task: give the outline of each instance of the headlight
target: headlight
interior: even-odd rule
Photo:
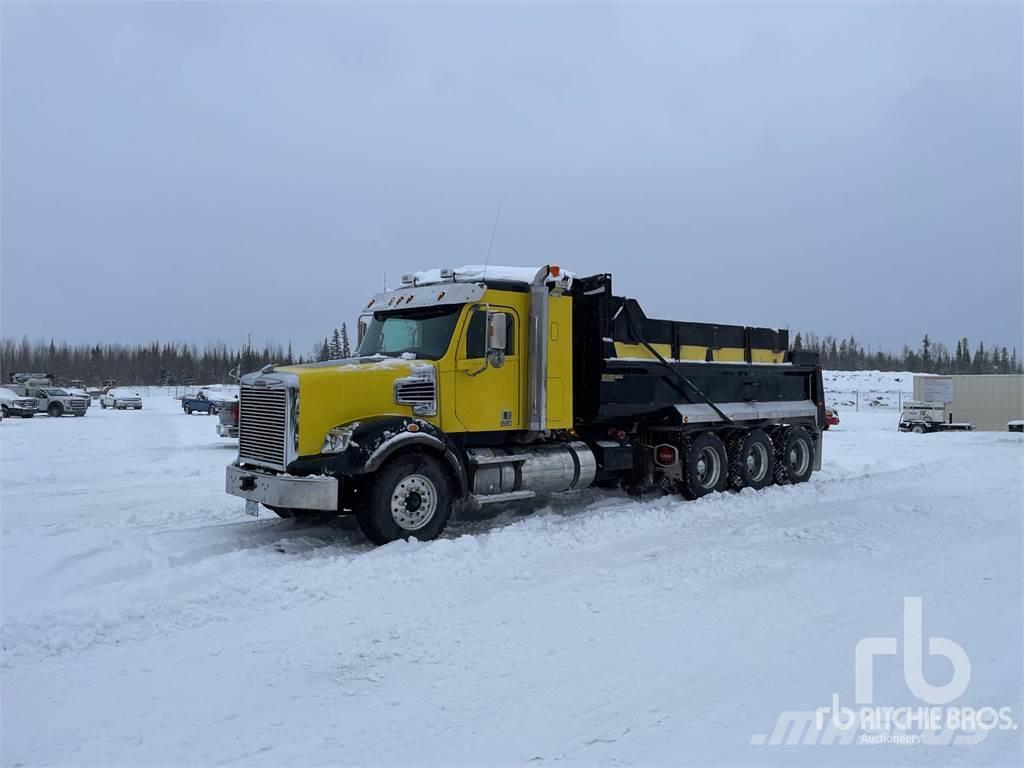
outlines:
[[[325,437],[321,452],[326,454],[339,453],[346,451],[350,445],[352,436],[356,425],[351,425],[344,427],[335,427],[328,431]]]

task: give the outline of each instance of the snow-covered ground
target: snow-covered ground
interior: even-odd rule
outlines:
[[[175,400],[159,395],[137,412],[90,410],[86,418],[4,420],[0,427],[3,583],[2,756],[3,765],[498,765],[1021,764],[1021,730],[993,731],[976,744],[772,745],[781,713],[827,707],[836,692],[842,705],[854,706],[854,647],[864,637],[903,637],[903,597],[922,597],[924,637],[946,637],[962,646],[970,662],[969,686],[950,706],[1008,707],[1022,723],[1022,539],[1024,436],[1003,433],[897,434],[894,410],[842,409],[842,423],[825,434],[824,470],[805,485],[721,495],[687,503],[671,497],[640,501],[588,492],[535,510],[458,523],[440,541],[370,548],[349,521],[318,525],[243,516],[240,501],[223,493],[223,466],[233,459],[235,443],[215,436],[215,418],[183,414]],[[879,656],[874,663],[874,704],[924,706],[908,690],[902,656]],[[937,687],[951,679],[951,663],[926,652],[924,678]]]
[[[828,405],[835,407],[844,413],[848,409],[873,410],[881,408],[899,409],[902,402],[912,399],[914,373],[905,372],[853,371],[825,371],[823,375]]]

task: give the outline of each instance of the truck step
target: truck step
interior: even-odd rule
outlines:
[[[536,496],[536,492],[529,490],[522,490],[504,493],[480,495],[472,495],[471,498],[474,502],[480,505],[521,500],[532,498]]]

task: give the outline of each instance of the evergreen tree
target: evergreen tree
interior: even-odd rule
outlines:
[[[330,345],[330,359],[337,359],[342,356],[341,353],[341,343],[339,330],[335,328],[332,333]]]
[[[352,356],[352,352],[350,347],[350,343],[346,323],[343,322],[341,329],[341,358],[348,358]]]

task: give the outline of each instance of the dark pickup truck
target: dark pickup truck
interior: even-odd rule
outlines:
[[[185,395],[181,397],[181,404],[183,411],[187,414],[191,414],[195,412],[205,413],[209,415],[216,415],[224,403],[209,398],[205,391],[201,391],[194,395]]]

